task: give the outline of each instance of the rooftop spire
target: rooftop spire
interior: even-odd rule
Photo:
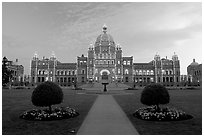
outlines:
[[[107,27],[105,23],[103,26],[102,32],[103,31],[105,34],[107,31]]]
[[[38,56],[37,52],[35,52],[34,55],[35,58],[39,57]]]

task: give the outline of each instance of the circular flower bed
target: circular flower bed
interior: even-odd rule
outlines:
[[[149,106],[151,107],[147,107],[141,108],[137,110],[133,113],[134,116],[140,119],[152,121],[173,121],[184,120],[193,118],[192,116],[187,114],[184,112],[180,110],[175,110],[177,109],[167,107],[163,108],[159,108],[161,109],[159,110],[158,111],[156,106]]]
[[[75,117],[79,115],[80,114],[73,109],[69,107],[61,107],[57,108],[57,106],[53,111],[52,109],[52,114],[51,112],[50,114],[48,109],[41,110],[39,109],[35,109],[28,111],[24,112],[21,116],[20,114],[20,118],[28,120],[46,121],[55,120],[67,119],[70,118]]]

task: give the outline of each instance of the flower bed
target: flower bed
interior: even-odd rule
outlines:
[[[159,110],[158,111],[156,106],[149,106],[151,107],[147,107],[141,108],[137,110],[133,113],[133,117],[134,116],[140,119],[152,121],[173,121],[184,120],[193,118],[192,116],[187,114],[184,112],[180,110],[175,110],[177,109],[167,107],[163,108],[159,108],[161,109]]]
[[[50,114],[48,109],[41,110],[39,109],[35,109],[28,111],[24,112],[21,116],[20,114],[20,118],[28,120],[46,121],[55,120],[67,119],[70,118],[75,117],[79,115],[80,114],[73,109],[69,107],[61,107],[57,108],[57,106],[53,111],[52,109],[52,114],[51,112]]]

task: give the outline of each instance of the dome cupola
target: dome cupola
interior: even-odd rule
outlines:
[[[196,63],[194,58],[193,61],[190,65],[192,66],[196,66],[199,65],[197,62]]]
[[[107,33],[107,29],[108,29],[106,25],[105,24],[102,28],[102,30],[103,34],[100,34],[97,38],[95,44],[95,46],[115,46],[115,43],[112,36],[111,35]]]

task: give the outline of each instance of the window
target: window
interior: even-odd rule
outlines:
[[[41,71],[39,71],[39,75],[41,75]]]
[[[120,69],[118,69],[118,74],[120,74]]]
[[[169,82],[169,77],[166,77],[166,82]]]
[[[38,77],[38,82],[40,82],[40,77]]]
[[[136,75],[140,74],[139,73],[138,70],[135,71]]]
[[[173,82],[173,77],[170,77],[170,82]]]
[[[166,71],[166,75],[168,75],[168,71]]]
[[[61,84],[63,82],[63,78],[61,76],[60,80]]]
[[[110,64],[110,61],[108,59],[108,64]]]
[[[143,70],[143,75],[146,75],[146,70]]]
[[[82,82],[84,82],[84,77],[82,77]]]
[[[85,70],[83,68],[82,73],[83,74],[85,74]]]
[[[126,65],[126,61],[123,61],[123,64]]]
[[[128,69],[125,69],[125,74],[129,75],[127,74],[129,74]]]
[[[63,73],[65,72],[61,71],[61,75],[65,74]]]
[[[60,73],[61,72],[57,71],[57,75],[60,75]]]
[[[130,65],[130,61],[127,61],[127,65]]]
[[[45,80],[44,76],[43,78],[42,76],[42,82],[46,81]]]
[[[148,70],[146,71],[147,75],[150,75],[150,71]]]
[[[71,75],[71,71],[67,71],[69,72],[69,75]]]
[[[142,75],[142,70],[139,70],[139,75]]]
[[[75,71],[73,69],[72,74],[73,75],[75,75]]]
[[[163,77],[163,82],[165,82],[165,77]]]
[[[71,82],[71,78],[69,76],[68,78],[68,82],[70,83]]]
[[[127,78],[126,76],[125,81],[128,82],[128,77]]]
[[[112,64],[114,64],[114,60],[112,60]]]
[[[64,81],[65,82],[67,82],[67,78],[65,76]]]

